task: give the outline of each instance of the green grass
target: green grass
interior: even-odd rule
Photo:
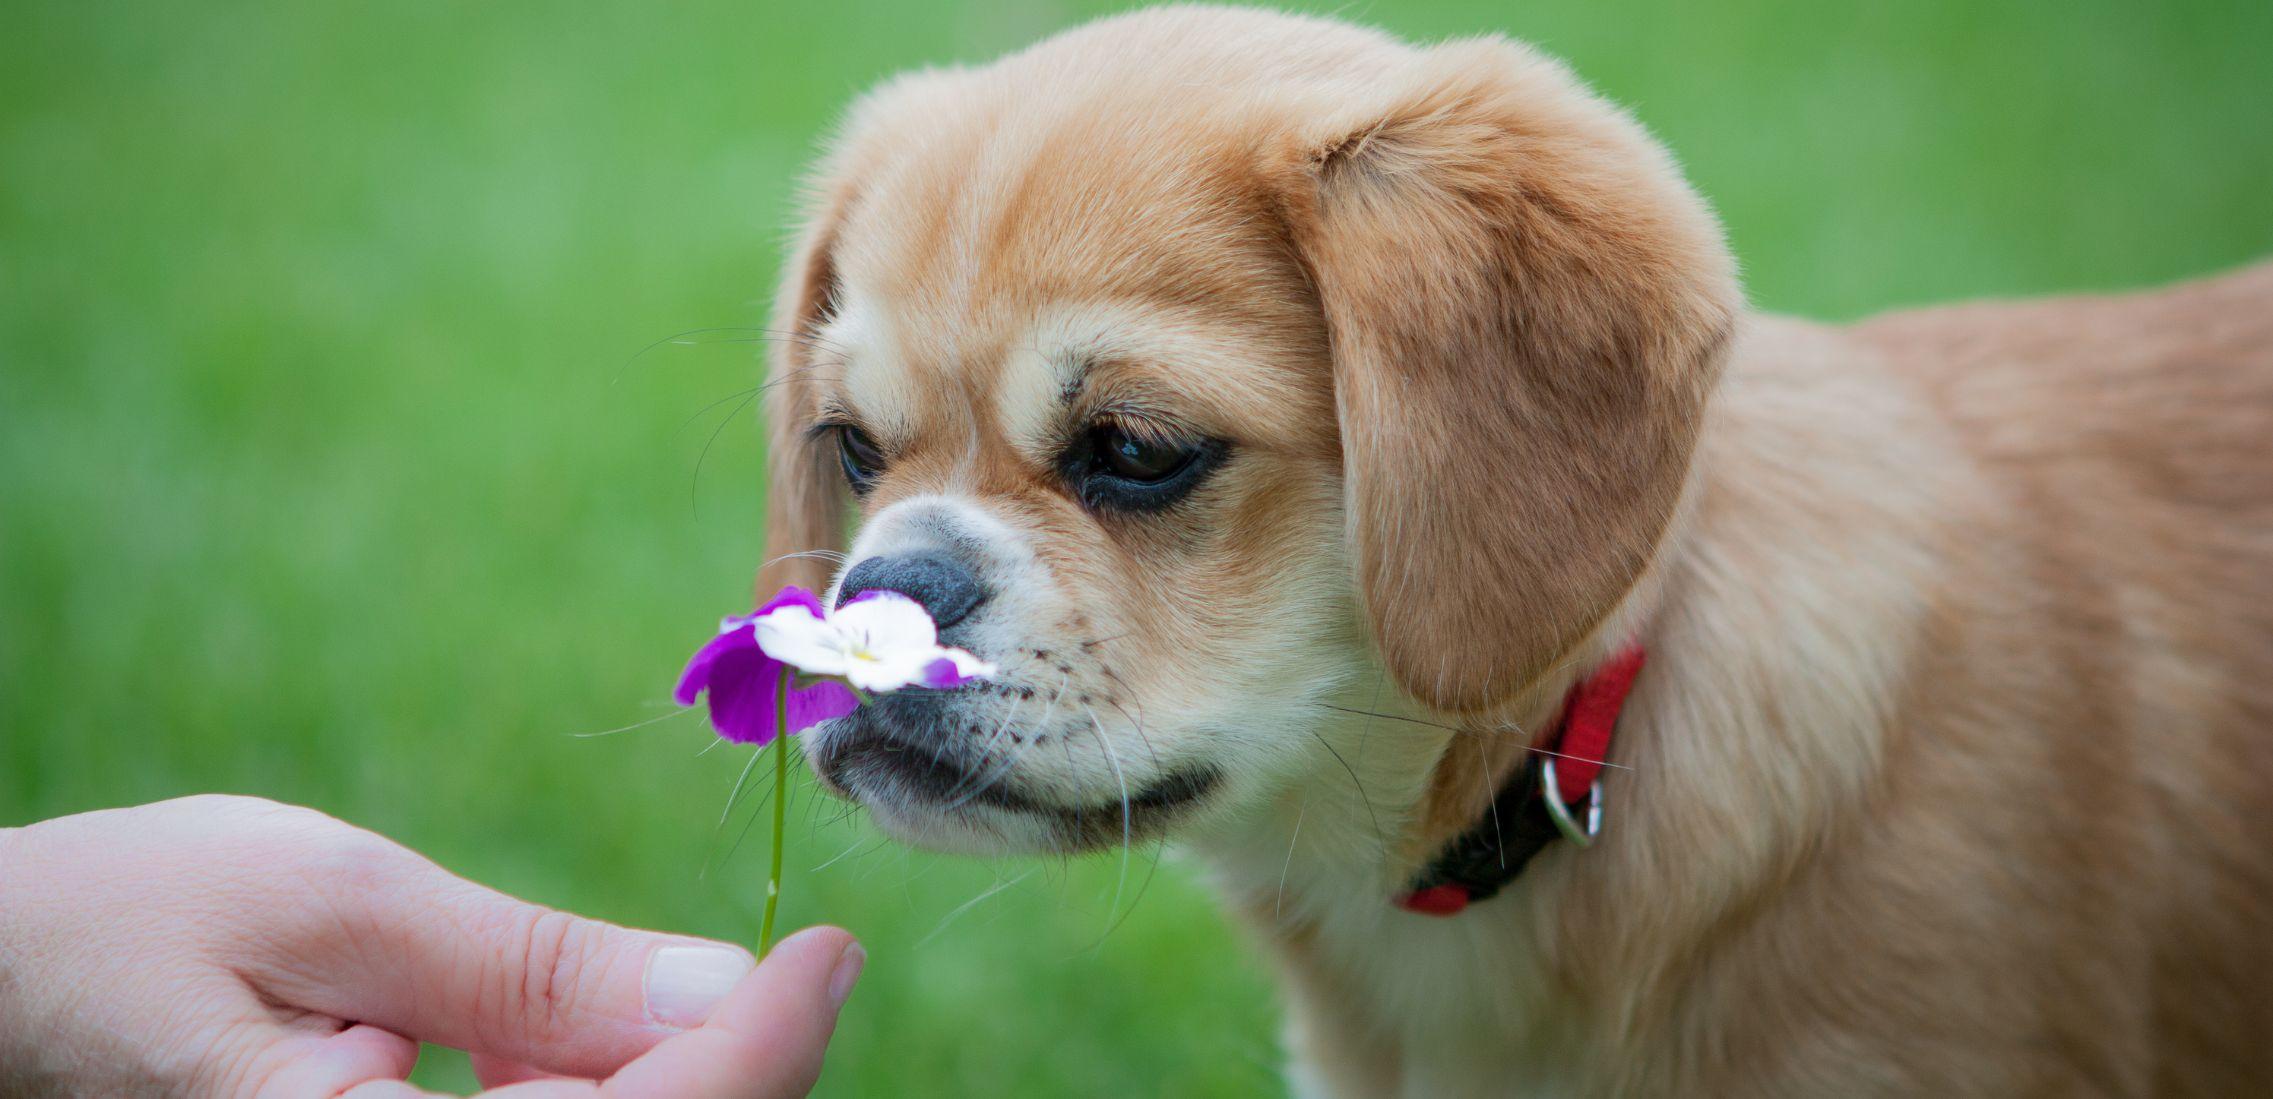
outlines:
[[[605,738],[570,737],[659,715],[678,659],[717,614],[743,605],[759,542],[760,435],[730,401],[759,370],[751,344],[646,345],[683,330],[762,323],[792,180],[833,111],[858,88],[905,65],[988,56],[1108,6],[1028,0],[966,11],[923,0],[842,0],[826,5],[468,2],[124,4],[103,0],[6,0],[0,44],[0,824],[211,789],[307,802],[403,839],[463,873],[532,898],[629,923],[749,939],[762,889],[763,831],[731,854],[713,829],[738,760],[684,718]],[[1503,29],[1560,53],[1664,136],[1727,219],[1757,302],[1836,318],[1937,298],[2147,285],[2273,253],[2273,4],[2109,0],[1871,5],[1545,0],[1535,4],[1395,3],[1344,9],[1418,37]],[[1126,914],[1109,911],[1120,864],[983,864],[903,853],[807,791],[795,805],[786,921],[838,920],[864,935],[874,957],[821,1087],[824,1095],[1253,1095],[1277,1089],[1268,979],[1183,867],[1136,856]],[[437,1057],[423,1078],[462,1086],[463,1062]]]

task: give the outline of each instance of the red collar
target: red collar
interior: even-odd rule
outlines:
[[[1598,784],[1624,702],[1646,658],[1639,644],[1623,649],[1570,689],[1555,723],[1499,792],[1483,819],[1449,844],[1396,901],[1400,908],[1431,915],[1450,916],[1499,892],[1547,844],[1562,835],[1591,836],[1592,824],[1574,825],[1574,814],[1598,813],[1601,797]],[[1547,786],[1551,776],[1559,806],[1548,805]]]

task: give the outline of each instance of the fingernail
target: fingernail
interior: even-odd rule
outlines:
[[[747,954],[732,948],[715,946],[662,946],[651,952],[643,984],[648,1017],[657,1024],[684,1029],[701,1025],[721,1000],[753,969],[753,962]]]
[[[849,997],[863,969],[867,955],[863,947],[856,942],[848,945],[831,974],[827,991],[834,1007],[840,1009]]]

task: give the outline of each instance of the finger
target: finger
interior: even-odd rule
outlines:
[[[847,931],[823,926],[803,931],[779,943],[758,969],[732,992],[702,1028],[671,1038],[601,1085],[601,1094],[609,1099],[786,1099],[805,1096],[817,1078],[842,1005],[865,962],[865,954]]]
[[[469,1058],[476,1079],[483,1088],[498,1088],[506,1085],[544,1079],[558,1079],[554,1074],[546,1073],[532,1066],[482,1053],[472,1053]]]
[[[585,1080],[573,1080],[557,1077],[524,1082],[482,1092],[476,1099],[602,1099],[602,1094],[597,1083]]]
[[[866,957],[846,932],[832,928],[814,928],[784,940],[750,978],[740,983],[704,1028],[669,1039],[605,1084],[559,1078],[528,1079],[497,1087],[485,1074],[483,1099],[767,1099],[804,1096],[813,1086],[838,1013]],[[495,1070],[509,1073],[514,1066],[499,1066]]]
[[[444,1094],[427,1091],[400,1080],[385,1080],[366,1083],[339,1094],[337,1099],[451,1099]]]
[[[370,1023],[400,1034],[573,1077],[602,1078],[675,1032],[698,1025],[753,965],[748,951],[725,944],[625,929],[528,904],[461,879],[388,843],[359,864],[319,876],[309,887],[323,892],[335,919],[314,922],[295,942],[270,941],[255,980],[271,997],[306,1010]]]
[[[273,1072],[267,1075],[256,1095],[261,1099],[302,1099],[309,1096],[333,1097],[369,1081],[400,1081],[416,1067],[418,1043],[374,1026],[357,1025],[331,1035],[290,1039],[277,1050],[286,1060]]]

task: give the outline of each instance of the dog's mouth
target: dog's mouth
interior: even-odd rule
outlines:
[[[953,821],[1008,839],[997,815],[1005,814],[1043,825],[1046,846],[1062,850],[1087,850],[1150,838],[1207,797],[1219,785],[1220,773],[1210,766],[1175,767],[1124,796],[1097,800],[1059,799],[1024,788],[1015,781],[1015,762],[936,749],[856,716],[813,742],[815,771],[832,790],[896,822],[918,842],[943,842],[945,837],[921,833],[926,820]]]

